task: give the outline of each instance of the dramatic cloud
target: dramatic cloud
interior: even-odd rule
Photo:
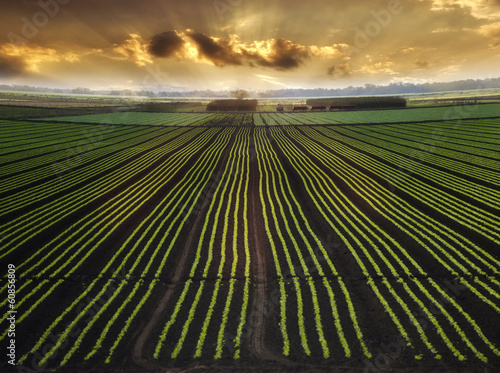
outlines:
[[[311,58],[337,58],[344,55],[344,50],[347,46],[343,44],[319,47],[314,45],[306,46],[281,38],[247,42],[242,42],[237,35],[232,34],[227,37],[212,37],[199,32],[188,30],[184,32],[169,31],[154,35],[148,43],[147,50],[153,58],[175,58],[179,60],[195,60],[195,62],[207,62],[220,67],[231,65],[235,66],[266,67],[278,70],[290,70],[298,68]],[[138,37],[133,36],[134,43],[127,41],[126,53],[120,53],[128,56],[137,63],[138,57],[142,55],[144,47],[136,44]],[[143,57],[140,61],[147,60]]]
[[[479,34],[495,40],[498,41],[500,40],[500,22],[499,22],[491,24],[485,25],[484,25],[478,30]]]
[[[153,37],[150,41],[147,49],[150,54],[155,57],[164,57],[162,58],[172,57],[177,52],[181,50],[185,43],[183,39],[178,35],[176,31],[168,31],[163,33],[155,35]]]
[[[114,46],[114,51],[117,55],[121,56],[121,59],[128,59],[133,61],[136,65],[141,66],[145,66],[149,63],[153,63],[151,57],[143,40],[139,35],[132,33],[129,38],[124,43]]]
[[[22,75],[26,69],[26,65],[23,60],[19,57],[6,56],[0,55],[0,78],[9,78],[17,76]]]
[[[3,6],[0,27],[0,78],[12,84],[48,84],[69,87],[77,85],[139,89],[161,85],[197,89],[268,89],[272,87],[338,87],[368,83],[386,84],[392,81],[451,80],[497,76],[500,62],[500,0],[359,0],[348,2],[337,0],[317,0],[310,2],[287,0],[218,1],[194,0],[187,1],[161,0],[142,2],[127,0],[105,0],[69,1],[47,16],[47,23],[43,16],[45,1],[10,1],[8,8]]]
[[[350,66],[346,63],[341,63],[341,64],[330,66],[327,70],[327,75],[331,76],[335,78],[342,78],[348,76],[350,76],[352,73]]]
[[[433,0],[432,10],[437,11],[450,11],[458,8],[465,9],[470,11],[471,15],[479,19],[491,19],[500,18],[500,1],[496,0]]]
[[[264,60],[265,61],[257,61],[262,65],[282,69],[293,69],[298,67],[307,59],[311,56],[310,50],[306,47],[301,45],[295,44],[290,41],[283,39],[278,39],[276,40],[272,40],[269,44],[269,52]]]
[[[194,42],[200,57],[205,58],[213,63],[217,66],[234,65],[240,65],[243,63],[242,58],[242,54],[237,52],[234,47],[234,43],[229,39],[215,39],[198,32],[188,32],[187,36]]]
[[[3,67],[7,71],[12,62],[15,61],[17,65],[12,66],[13,70],[18,72],[25,71],[33,73],[40,73],[40,68],[44,63],[65,61],[72,62],[78,62],[79,58],[77,54],[71,52],[59,53],[54,49],[41,47],[42,46],[24,44],[16,45],[8,43],[9,44],[0,45],[0,57]]]

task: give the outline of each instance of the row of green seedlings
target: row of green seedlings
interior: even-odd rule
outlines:
[[[16,209],[24,207],[31,203],[50,197],[55,194],[70,188],[89,177],[97,176],[104,171],[103,166],[112,167],[127,159],[123,156],[133,152],[133,156],[145,152],[139,145],[143,144],[147,146],[151,144],[160,145],[173,137],[177,136],[189,130],[187,129],[181,129],[177,130],[167,129],[160,132],[155,131],[149,132],[138,139],[132,138],[125,142],[120,144],[120,151],[115,154],[110,158],[105,158],[100,162],[95,165],[64,173],[58,177],[39,185],[11,195],[6,198],[4,203],[0,209],[0,213],[11,212]],[[165,137],[160,137],[157,135],[168,135]],[[35,172],[32,170],[27,173]]]
[[[395,313],[382,295],[362,261],[359,255],[351,243],[348,237],[356,243],[356,247],[362,247],[362,244],[357,237],[357,230],[349,229],[346,225],[345,221],[352,226],[355,220],[350,220],[342,210],[335,203],[320,184],[320,191],[313,181],[319,183],[317,174],[308,175],[305,171],[309,166],[310,160],[296,149],[288,149],[289,145],[285,143],[280,143],[280,147],[285,153],[285,155],[291,159],[295,160],[293,166],[299,173],[302,179],[307,182],[305,185],[308,192],[312,197],[314,202],[325,219],[344,243],[356,260],[364,275],[369,279],[368,284],[372,289],[379,300],[398,328],[401,334],[407,342],[408,346],[412,347],[409,337]],[[273,136],[279,143],[281,139],[279,131],[274,131]],[[334,206],[334,212],[329,206],[325,200],[326,196]],[[394,291],[392,295],[396,295],[396,299],[400,304],[404,304]],[[386,282],[385,285],[388,286],[390,291],[390,284]],[[352,312],[351,317],[355,317],[355,312]],[[320,176],[320,181],[325,182]],[[335,219],[335,224],[331,219]],[[338,228],[341,227],[342,231]]]
[[[368,132],[387,136],[392,137],[396,136],[401,139],[411,141],[417,141],[423,144],[421,147],[430,146],[436,151],[436,154],[443,154],[448,155],[447,150],[451,150],[453,154],[457,154],[457,159],[464,157],[464,154],[473,155],[479,155],[480,157],[473,157],[475,164],[486,166],[490,165],[481,157],[500,159],[500,155],[496,151],[496,144],[487,142],[493,138],[485,136],[482,139],[479,135],[473,140],[465,139],[454,133],[447,132],[437,124],[432,132],[410,126],[386,127],[375,127],[367,128]],[[474,131],[479,131],[479,128],[474,128]]]
[[[150,125],[159,126],[181,126],[190,125],[203,119],[207,115],[203,113],[198,114],[178,113],[154,113],[132,112],[122,112],[120,113],[111,113],[75,116],[51,118],[45,119],[48,121],[58,121],[80,123],[87,123],[121,125],[131,125],[146,126]]]
[[[446,335],[434,316],[432,314],[409,288],[390,262],[382,253],[376,244],[372,244],[371,246],[391,271],[392,276],[396,277],[408,293],[411,299],[415,300],[434,325],[438,333],[451,351],[462,361],[466,357],[460,353]],[[433,298],[418,279],[414,278],[413,281],[431,302],[440,309],[442,313],[466,343],[474,352],[477,357],[486,362],[486,357],[475,348],[462,330],[450,315],[434,297]],[[441,289],[434,283],[432,279],[429,279],[430,284],[439,291],[441,295],[459,311],[472,325],[475,331],[481,338],[492,350],[496,354],[498,354],[498,350],[485,336],[481,330],[469,315]],[[385,238],[395,246],[412,264],[419,272],[420,275],[425,276],[425,273],[401,246],[384,232],[378,228],[379,234],[385,235]],[[370,233],[383,245],[394,259],[402,268],[408,277],[414,277],[410,271],[396,253],[387,246],[374,232]],[[410,318],[419,331],[421,338],[432,353],[436,354],[436,358],[440,358],[419,325],[410,313]],[[328,160],[328,153],[318,145],[311,142],[308,145],[308,150],[313,150],[315,146],[325,155],[320,158],[327,162],[331,167],[337,163]],[[384,280],[387,287],[391,293],[407,313],[410,311],[405,304],[397,295],[388,282]],[[360,245],[364,252],[366,257],[370,260],[378,275],[385,279],[379,267],[362,245]],[[359,264],[366,276],[370,276],[363,266],[357,254],[353,253]],[[335,196],[339,195],[340,190],[331,190],[326,196],[334,195]],[[405,339],[409,342],[400,323],[398,326]],[[318,183],[319,186],[328,185],[325,178],[321,178],[321,182],[325,184]],[[315,168],[310,162],[304,170]],[[375,287],[373,289],[379,298],[381,297]],[[300,138],[301,143],[307,143],[303,137]],[[395,315],[390,314],[394,321],[398,324],[395,319]],[[317,167],[318,174],[322,171]],[[321,153],[313,152],[317,156]],[[295,152],[294,157],[299,158]],[[370,195],[374,192],[369,190]],[[357,214],[362,214],[358,210]],[[365,235],[365,239],[370,240]],[[350,172],[345,170],[346,174]]]
[[[290,184],[282,167],[263,130],[256,129],[256,139],[260,176],[260,195],[265,223],[266,233],[272,249],[275,265],[280,283],[280,325],[283,341],[283,355],[290,355],[290,344],[288,336],[286,318],[286,310],[287,296],[283,280],[283,272],[273,233],[270,227],[273,226],[282,246],[293,283],[298,303],[298,312],[299,333],[303,349],[307,356],[311,354],[305,329],[302,293],[286,240],[290,240],[297,256],[311,292],[315,318],[316,329],[324,357],[328,358],[330,353],[323,330],[316,288],[300,247],[305,247],[315,265],[315,271],[323,279],[322,283],[329,295],[331,314],[337,329],[337,333],[346,357],[350,356],[351,352],[342,327],[334,294],[330,284],[326,279],[324,271],[306,235],[310,236],[319,248],[332,274],[337,277],[350,311],[354,309],[349,293],[328,255],[321,242],[311,228],[298,202],[292,192]],[[351,320],[364,353],[367,358],[371,356],[366,347],[361,330],[357,321],[355,312],[351,312]],[[295,228],[300,236],[298,242],[293,234],[287,216],[291,217]],[[283,196],[284,205],[280,198],[276,199],[278,206],[273,203],[273,196]],[[279,223],[282,219],[285,226],[285,235],[280,228]],[[274,224],[270,225],[268,214],[272,217]],[[298,211],[300,217],[297,217],[294,211]],[[302,225],[306,228],[305,232],[301,229]]]
[[[401,157],[395,157],[389,152],[365,143],[357,143],[343,137],[339,137],[338,133],[330,129],[318,128],[321,133],[332,136],[332,139],[326,139],[334,147],[335,151],[353,155],[351,157],[357,163],[368,169],[376,170],[380,176],[392,185],[406,192],[434,209],[491,240],[497,244],[500,244],[499,220],[497,216],[457,197],[443,190],[424,182],[413,176],[401,172],[402,165],[415,170],[426,166],[412,160]],[[380,157],[384,157],[393,163],[388,165],[369,156],[344,145],[344,141],[352,146],[356,144],[357,148],[363,148],[363,151]],[[437,182],[444,184],[447,178],[455,178],[461,181],[453,175],[449,175],[445,172],[439,171],[435,177]],[[472,183],[461,180],[465,185]],[[479,190],[483,186],[478,186]]]
[[[232,185],[228,195],[226,211],[224,215],[224,225],[222,237],[222,245],[221,250],[222,256],[217,273],[217,279],[207,314],[203,323],[203,327],[198,340],[196,351],[194,357],[198,358],[202,356],[202,350],[207,334],[207,330],[217,302],[218,294],[222,279],[222,275],[226,257],[228,229],[230,221],[233,225],[232,244],[232,255],[233,259],[231,267],[229,290],[226,300],[222,317],[222,320],[217,337],[217,344],[214,359],[220,359],[222,355],[224,343],[224,337],[230,308],[234,292],[236,269],[238,261],[238,253],[237,246],[238,242],[239,212],[241,204],[240,199],[243,183],[245,182],[244,189],[248,191],[249,175],[248,163],[250,158],[248,148],[249,144],[248,140],[250,129],[239,131],[235,141],[238,146],[236,150],[238,157],[238,162],[235,170],[230,172],[235,174],[235,181],[238,177],[238,184],[236,190],[234,182]],[[248,226],[246,226],[244,236],[245,253],[249,253],[248,240]],[[230,217],[230,211],[233,197],[235,195],[234,210],[232,220]],[[247,210],[247,198],[245,193],[243,204],[243,210]],[[247,292],[243,307],[245,310],[248,306],[248,292]],[[250,263],[250,259],[248,256],[245,261],[247,267]],[[248,223],[245,215],[244,223]],[[248,284],[248,277],[246,277],[247,282]]]
[[[189,113],[148,113],[151,117],[149,124],[157,125],[170,126],[187,126],[196,125],[200,121],[206,120],[209,115],[205,113],[199,113],[195,114]],[[138,117],[136,121],[141,124],[147,124],[148,122],[144,121],[141,117]]]
[[[122,331],[116,340],[110,351],[108,358],[112,355],[114,351],[123,337],[125,331],[129,329],[130,324],[146,300],[150,295],[164,266],[171,247],[170,247],[161,262],[156,274],[155,279],[150,285],[146,293],[139,302],[137,307],[127,321]],[[77,341],[63,359],[61,365],[64,365],[79,347],[81,341],[86,334],[97,320],[104,312],[126,284],[126,280],[120,284],[118,289],[108,301],[94,317],[81,334]],[[106,274],[113,263],[118,263],[121,253],[127,252],[125,249],[127,245],[125,244],[120,249],[112,258],[101,272],[101,276],[98,276],[92,283],[72,304],[73,308],[84,297],[88,295],[92,289],[98,282],[100,278],[107,278]],[[116,277],[117,273],[123,270],[126,262],[130,259],[134,259],[134,264],[128,272],[127,279],[135,269],[143,256],[147,259],[146,250],[142,251],[137,256],[136,251],[140,246],[136,243],[135,247],[128,252],[124,260],[120,261],[120,265],[111,277]],[[51,325],[46,331],[43,336],[30,352],[33,353],[37,351],[46,338],[45,337],[52,332],[53,328],[60,322],[60,318],[64,317],[69,311],[71,307],[67,309]],[[119,314],[130,301],[141,284],[141,279],[135,286],[132,292],[127,299],[118,310],[112,318],[105,329],[106,334],[112,325],[111,322],[117,319]],[[72,329],[101,296],[102,292],[88,304],[88,305],[72,322],[66,329],[65,333],[72,330]],[[55,346],[45,355],[40,364],[44,364],[64,342],[64,338],[60,338]],[[149,262],[144,271],[142,276],[146,276],[146,274],[155,261],[154,260],[162,245],[159,245],[149,259]],[[217,133],[213,131],[212,135],[203,141],[198,142],[197,147],[191,149],[191,156],[199,149],[203,147]],[[117,222],[111,221],[107,225],[116,227],[132,214],[130,212],[125,218]],[[181,192],[187,193],[189,189],[185,187],[186,184],[181,187],[177,188],[177,195]],[[100,338],[97,342],[93,350],[97,350],[101,347],[102,339],[102,333]],[[166,197],[169,201],[181,202],[172,197],[173,192]],[[180,169],[174,170],[169,173],[170,179]],[[143,241],[147,237],[143,235],[139,241]],[[139,227],[133,232],[136,234],[140,231]],[[171,166],[176,164],[175,158]],[[221,147],[221,143],[214,145]],[[94,246],[98,246],[102,239]],[[22,359],[28,357],[27,353]],[[221,142],[225,138],[221,136]],[[160,179],[159,185],[163,184]],[[205,170],[205,178],[207,173]],[[177,235],[180,235],[178,230]],[[130,242],[130,237],[127,242]],[[149,243],[153,242],[150,239]]]
[[[32,261],[34,261],[34,258],[46,250],[39,250],[36,254],[21,264],[21,268],[27,266]],[[176,148],[180,148],[191,138],[187,137],[183,141],[176,144],[172,144],[173,146],[172,150]],[[33,271],[40,265],[43,260],[38,260],[38,262],[35,266],[31,265],[27,271],[29,272]],[[119,200],[122,202],[126,200],[126,197],[122,197],[121,195],[116,197],[107,203],[109,204],[115,201],[118,197],[122,198]],[[51,266],[54,266],[55,264],[62,257],[60,257],[55,260],[51,262]],[[53,250],[47,254],[46,253],[46,258],[52,254],[56,250]],[[91,222],[99,220],[95,216],[91,221]],[[100,209],[104,209],[107,205],[103,205]],[[156,171],[156,176],[162,172]],[[51,246],[48,243],[45,248]],[[138,189],[135,185],[133,190]],[[113,209],[111,208],[105,211],[110,211]],[[93,224],[91,223],[87,223],[87,226]],[[151,175],[147,180],[151,179]],[[79,229],[83,231],[83,228]],[[72,234],[76,235],[77,233]],[[130,189],[133,187],[129,188]],[[65,234],[61,235],[62,236]]]
[[[18,153],[22,151],[45,146],[61,139],[70,139],[82,133],[82,127],[77,125],[68,125],[63,128],[52,126],[49,123],[43,124],[35,125],[25,128],[20,124],[18,128],[6,129],[2,129],[3,133],[0,143],[1,147],[0,154],[4,154],[14,152]]]
[[[486,169],[477,163],[473,165],[463,163],[464,159],[458,159],[452,152],[442,151],[437,151],[431,146],[425,147],[421,145],[416,148],[414,143],[402,141],[398,138],[390,137],[381,138],[368,136],[358,129],[352,129],[343,128],[337,130],[337,138],[358,147],[361,142],[369,142],[374,145],[366,145],[366,148],[392,163],[399,162],[399,168],[407,174],[415,174],[430,180],[439,179],[440,184],[452,190],[465,195],[470,198],[476,199],[480,202],[500,207],[500,193],[492,188],[487,187],[477,182],[470,181],[449,172],[424,164],[424,162],[465,175],[475,177],[479,180],[483,180],[484,176],[488,178],[488,182],[500,184],[500,178],[495,171]],[[495,160],[480,158],[486,163],[490,163],[491,167],[495,167]],[[475,161],[471,155],[470,163]],[[391,143],[397,141],[397,144]]]
[[[443,249],[443,245],[452,252],[451,256],[460,258],[474,271],[482,275],[486,275],[486,271],[491,271],[498,274],[498,265],[500,262],[494,258],[487,252],[476,245],[469,240],[440,223],[433,218],[423,214],[413,207],[411,207],[411,211],[416,213],[419,221],[411,220],[423,231],[437,232],[441,234],[436,236],[440,243],[437,247],[446,257],[451,255]],[[332,151],[336,144],[328,138],[324,137],[317,132],[310,130],[304,129],[304,132],[308,132],[310,137],[327,146],[331,146]],[[410,210],[407,203],[388,192],[384,187],[379,190],[385,196],[389,196],[389,199],[397,201],[398,206],[405,205],[405,212]],[[344,170],[351,170],[351,175],[359,175],[360,178],[367,178],[362,173],[354,169],[336,156],[335,159],[339,164],[345,165]],[[475,260],[480,262],[486,269],[482,270],[469,259],[465,257],[464,252],[468,252]],[[378,190],[379,184],[374,182],[367,181],[364,186],[365,190],[369,190],[368,186],[371,185]],[[461,265],[460,268],[462,275],[470,275],[472,274]],[[459,272],[451,271],[454,277],[460,276]],[[344,154],[349,155],[348,149],[342,148]],[[498,281],[492,277],[491,281],[498,286]],[[367,197],[373,195],[373,190],[371,195],[367,193]],[[442,239],[443,235],[447,240]],[[423,245],[420,239],[418,242]]]
[[[129,329],[131,324],[146,301],[150,296],[155,285],[162,272],[171,251],[178,239],[184,226],[195,206],[195,201],[200,197],[202,189],[206,187],[210,174],[214,168],[231,133],[227,132],[218,136],[218,141],[209,147],[193,170],[186,175],[179,185],[170,193],[165,198],[150,215],[147,219],[142,222],[128,239],[125,245],[135,242],[129,255],[142,247],[138,259],[134,259],[134,264],[129,271],[129,276],[134,272],[143,256],[148,258],[147,251],[159,235],[163,234],[153,253],[149,258],[149,261],[140,276],[142,278],[146,277],[155,260],[173,231],[179,220],[181,221],[165,253],[155,274],[155,278],[127,320],[118,337],[111,348],[105,362],[109,363],[114,352],[124,336]],[[130,303],[139,288],[138,283],[119,309],[112,317],[101,334],[93,349],[85,358],[86,360],[94,356],[101,347],[110,329],[120,314],[123,308]],[[181,210],[180,205],[188,209],[187,215]],[[144,243],[148,235],[152,235],[145,245]],[[139,237],[139,233],[147,226],[147,227]],[[167,229],[165,226],[170,220],[170,224]],[[188,194],[187,201],[182,204]],[[176,212],[176,216],[172,219]]]
[[[4,234],[4,240],[3,252],[0,257],[4,257],[15,250],[29,240],[38,235],[41,231],[62,220],[67,216],[95,199],[105,195],[122,183],[132,178],[155,161],[160,160],[165,154],[181,147],[187,142],[196,136],[201,131],[190,131],[183,129],[171,133],[172,137],[162,139],[154,138],[148,143],[154,150],[147,152],[141,147],[134,146],[125,149],[110,160],[105,160],[101,163],[90,165],[86,173],[76,175],[74,179],[68,177],[69,182],[79,184],[77,180],[73,180],[78,176],[82,177],[81,181],[85,181],[87,175],[103,175],[98,179],[85,185],[79,189],[73,191],[12,220],[1,227]],[[109,172],[109,166],[123,164],[119,169]],[[134,154],[143,154],[133,162],[128,161]],[[39,199],[52,195],[49,189],[47,196],[43,191]],[[31,204],[28,202],[19,201],[22,206]],[[38,250],[35,255],[42,254]],[[29,194],[26,198],[30,200]]]
[[[49,253],[45,253],[50,247],[53,243],[51,242],[38,251],[32,256],[22,263],[19,267],[20,269],[27,267],[21,276],[27,276],[30,272],[35,271],[35,269],[43,264],[46,260],[50,263],[49,267],[45,267],[44,271],[48,271],[52,267],[60,260],[63,258],[60,254],[57,258],[48,259],[57,249],[52,249]],[[68,238],[66,238],[65,242],[69,240],[74,236],[76,236],[79,231],[84,230],[82,227],[78,232],[73,233],[73,235]],[[43,259],[37,259],[38,254],[39,255],[43,253],[46,255]],[[70,248],[66,248],[66,252],[71,253]],[[127,198],[123,197],[120,201],[123,202]],[[91,221],[96,221],[99,219],[95,217]],[[68,232],[72,230],[72,227],[67,229]],[[63,237],[65,232],[58,237]],[[178,144],[178,148],[182,146],[182,144]],[[105,205],[100,208],[103,209],[107,206]],[[92,225],[92,223],[87,223],[88,224],[85,226]],[[114,209],[109,209],[105,211],[111,211]],[[53,242],[57,242],[57,237]],[[37,264],[32,264],[29,266],[32,262]],[[78,254],[74,254],[73,257],[74,257]],[[22,288],[18,289],[22,291]],[[24,302],[27,299],[23,299]],[[28,283],[31,281],[29,279]],[[113,198],[115,199],[119,197]],[[89,234],[89,232],[86,233]],[[61,270],[61,268],[58,269]]]
[[[119,128],[116,134],[114,130],[108,132],[109,136],[104,137],[105,132],[97,131],[93,131],[85,132],[83,138],[81,129],[78,138],[78,142],[73,146],[67,145],[73,143],[77,140],[68,142],[67,144],[48,148],[34,158],[29,154],[26,160],[20,159],[16,162],[0,168],[0,172],[5,176],[17,173],[8,179],[4,179],[0,188],[0,193],[16,189],[48,179],[56,176],[59,178],[68,173],[75,168],[89,163],[98,161],[112,153],[116,152],[116,148],[122,143],[132,140],[136,143],[142,139],[142,141],[152,138],[148,134],[155,132],[159,134],[158,130],[140,130],[133,128],[125,128]]]
[[[157,169],[149,175],[130,187],[101,206],[94,214],[83,217],[77,225],[78,229],[68,228],[39,250],[18,267],[23,270],[21,277],[28,277],[33,272],[42,277],[44,273],[50,273],[52,277],[63,275],[68,276],[76,270],[80,264],[84,262],[99,245],[95,244],[92,250],[85,250],[101,232],[107,231],[107,233],[99,242],[103,241],[113,230],[108,227],[113,227],[113,223],[119,219],[124,220],[140,207],[129,204],[135,195],[138,199],[150,198],[149,192],[159,189],[167,177],[171,178],[173,170],[178,169],[189,159],[189,148],[184,145],[190,140],[188,135],[186,141],[178,141],[171,150],[177,149],[178,153],[168,162]],[[50,294],[45,292],[45,295],[39,298],[33,306],[28,310],[27,315]],[[34,281],[30,279],[17,291],[22,291]],[[23,298],[19,305],[34,295],[33,291]],[[210,138],[209,137],[197,146],[199,150]],[[69,256],[63,265],[58,264],[65,256]],[[51,281],[45,280],[36,287],[37,290],[44,284]],[[76,265],[73,261],[79,259],[84,252],[85,254]],[[62,270],[67,267],[72,269],[65,274]],[[61,265],[54,272],[53,268],[57,265]],[[97,234],[92,237],[92,233],[98,230]],[[37,269],[45,265],[43,270]],[[171,172],[164,172],[171,168]],[[20,322],[23,316],[17,320]],[[91,239],[86,239],[87,235]]]
[[[234,291],[236,268],[238,262],[237,245],[241,187],[245,183],[244,191],[248,191],[249,162],[248,135],[250,129],[245,129],[237,132],[229,157],[208,208],[200,237],[198,241],[195,257],[189,273],[189,277],[175,306],[174,310],[159,336],[153,358],[158,359],[168,336],[170,329],[177,321],[178,314],[186,307],[190,309],[187,313],[187,318],[184,322],[181,335],[170,355],[173,360],[180,354],[196,313],[199,309],[198,305],[201,299],[205,285],[205,281],[201,280],[193,302],[186,306],[185,299],[193,283],[193,278],[196,272],[200,270],[200,259],[204,257],[205,264],[201,278],[206,278],[213,260],[214,255],[221,255],[217,273],[217,280],[215,284],[208,310],[199,335],[194,358],[201,357],[207,333],[217,301],[227,252],[228,228],[231,221],[230,215],[233,195],[236,196],[233,215],[232,256],[230,287],[224,307],[222,323],[219,328],[214,359],[219,359],[222,355],[224,344],[225,329]],[[248,276],[246,279],[243,303],[238,330],[242,329],[246,319],[249,297],[249,285]],[[244,222],[244,243],[246,256],[245,275],[249,275],[248,221],[245,215]],[[223,226],[220,252],[215,252],[215,239],[221,218]],[[247,202],[245,193],[242,210],[247,211]],[[208,252],[202,254],[203,248],[208,243]],[[239,355],[239,336],[235,344]],[[227,203],[225,211],[222,207]]]
[[[38,138],[29,134],[26,134],[23,139],[5,144],[1,146],[0,154],[5,156],[14,153],[18,155],[23,152],[28,152],[32,155],[35,152],[49,148],[55,145],[63,145],[72,140],[77,131],[73,127],[71,131],[61,131],[47,138]]]
[[[154,162],[159,160],[169,152],[173,151],[197,135],[200,131],[190,131],[186,129],[171,131],[170,136],[163,138],[154,137],[149,141],[138,146],[132,143],[131,147],[124,147],[122,151],[115,154],[110,158],[84,168],[69,175],[60,181],[62,189],[59,188],[59,184],[52,182],[44,183],[41,188],[34,187],[29,190],[32,194],[20,193],[15,195],[19,200],[13,200],[5,213],[12,212],[16,209],[21,208],[54,195],[57,191],[61,192],[74,185],[81,185],[87,178],[98,175],[103,176],[39,207],[14,219],[0,227],[4,233],[4,243],[1,258],[15,250],[27,241],[38,235],[41,231],[62,220],[73,212],[99,197],[105,195],[122,183],[130,179]],[[109,172],[112,166],[122,166],[114,171]],[[136,155],[140,156],[133,162],[128,161]],[[147,146],[155,150],[147,151],[142,147]]]
[[[349,128],[353,130],[344,129],[343,133],[347,135],[363,141],[369,141],[395,153],[400,153],[415,159],[428,163],[469,176],[472,176],[479,180],[487,178],[488,182],[500,185],[500,176],[494,170],[500,168],[500,162],[491,158],[500,158],[500,157],[494,149],[481,151],[476,148],[471,148],[464,145],[458,145],[454,147],[443,143],[443,139],[427,139],[426,142],[416,142],[420,139],[416,135],[401,137],[398,132],[393,133],[386,131],[377,129],[369,128]]]
[[[179,239],[182,230],[196,206],[196,201],[202,196],[201,192],[206,186],[227,142],[231,135],[231,131],[225,131],[219,135],[213,145],[207,149],[196,166],[184,178],[176,189],[168,194],[152,213],[140,224],[127,241],[125,245],[135,242],[131,252],[143,247],[140,253],[140,259],[147,256],[147,250],[152,244],[162,234],[161,238],[140,277],[146,277],[157,256],[162,250],[166,241],[170,238],[170,243],[155,274],[155,280],[150,284],[147,293],[143,295],[140,301],[127,320],[118,337],[115,341],[106,359],[106,363],[110,362],[113,354],[123,337],[129,329],[132,322],[152,292],[154,286],[161,275],[169,255],[175,244]],[[119,315],[120,309],[109,321],[104,331],[100,336],[93,349],[84,359],[89,359],[99,350],[109,330]],[[138,289],[137,284],[123,304],[122,308],[130,303]],[[136,259],[134,264],[129,271],[131,275],[139,263]],[[148,235],[152,235],[145,245],[144,244]],[[147,227],[141,235],[137,238],[144,227]],[[165,227],[169,221],[169,226]],[[186,214],[184,209],[188,210]]]
[[[41,149],[22,151],[0,157],[2,174],[6,176],[13,173],[17,173],[24,170],[48,164],[53,157],[62,154],[52,154],[65,151],[67,156],[68,149],[82,147],[88,143],[99,143],[104,140],[109,142],[111,140],[116,141],[122,137],[132,133],[138,133],[146,129],[138,129],[126,127],[102,126],[93,126],[69,125],[67,127],[76,128],[72,135],[71,140],[68,139],[65,143],[58,143]],[[23,139],[31,134],[20,135]],[[33,157],[35,151],[38,157]]]

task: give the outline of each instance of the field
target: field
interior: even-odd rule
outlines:
[[[82,123],[95,124],[118,124],[139,126],[143,125],[152,126],[276,126],[301,125],[361,124],[412,123],[418,121],[462,120],[469,118],[495,118],[500,111],[500,104],[483,104],[479,105],[448,107],[433,107],[414,109],[377,110],[368,110],[348,112],[270,113],[255,113],[237,114],[219,113],[215,114],[201,113],[156,113],[134,112],[109,113],[89,115],[78,115],[46,118],[50,122]]]
[[[233,371],[369,371],[417,369],[429,371],[496,371],[500,364],[500,104],[379,111],[289,114],[265,113],[218,114],[196,113],[110,113],[28,120],[0,120],[0,224],[2,283],[1,341],[4,352],[14,340],[18,371],[158,371],[192,368]],[[9,321],[8,266],[15,268],[15,324]]]

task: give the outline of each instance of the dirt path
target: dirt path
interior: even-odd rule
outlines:
[[[187,259],[191,249],[197,245],[192,241],[198,237],[197,231],[202,224],[206,216],[203,212],[207,210],[210,200],[206,199],[203,203],[195,219],[191,224],[191,228],[188,234],[182,250],[182,254],[176,266],[175,271],[171,280],[171,284],[158,302],[156,307],[151,317],[140,333],[133,348],[132,355],[133,362],[144,368],[151,369],[161,368],[163,366],[151,358],[143,358],[144,345],[151,334],[153,330],[157,330],[159,321],[162,319],[161,316],[166,308],[185,269]],[[227,162],[228,152],[222,156],[221,166],[218,172],[211,182],[210,186],[207,193],[202,195],[213,196],[222,175],[223,165]]]
[[[185,269],[185,266],[189,251],[192,246],[195,235],[195,232],[199,224],[203,224],[202,219],[205,217],[201,214],[198,214],[193,224],[183,248],[181,257],[176,266],[174,274],[171,280],[172,284],[168,286],[168,288],[158,303],[151,317],[143,329],[136,342],[133,349],[133,361],[140,366],[149,369],[161,368],[163,366],[151,359],[144,358],[143,355],[144,346],[147,339],[151,334],[153,330],[157,330],[159,321],[161,320],[161,316],[167,306],[182,275]]]
[[[266,262],[264,258],[262,238],[262,234],[257,227],[257,219],[258,213],[255,201],[258,194],[258,185],[255,179],[251,186],[249,201],[251,205],[252,223],[250,228],[253,232],[254,248],[253,252],[255,253],[253,260],[253,278],[256,284],[256,287],[254,292],[250,309],[254,312],[250,312],[249,324],[254,326],[249,343],[250,350],[256,357],[264,357],[267,353],[265,346],[265,327],[266,319],[260,317],[259,307],[263,305],[265,301],[266,267]]]
[[[287,366],[295,365],[282,355],[274,352],[266,345],[266,326],[269,322],[272,315],[268,314],[264,311],[267,302],[266,295],[267,274],[266,267],[266,258],[265,251],[267,248],[266,235],[262,218],[262,210],[259,195],[259,175],[256,157],[252,157],[253,161],[251,164],[251,185],[248,198],[250,205],[251,217],[252,225],[249,227],[252,231],[254,256],[252,261],[253,279],[256,284],[252,299],[250,310],[248,323],[252,326],[252,332],[250,336],[249,345],[250,352],[259,360],[272,361]]]

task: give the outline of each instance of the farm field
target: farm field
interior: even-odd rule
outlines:
[[[296,113],[220,113],[216,114],[198,113],[158,113],[128,112],[70,116],[50,118],[45,119],[51,122],[57,121],[72,123],[115,124],[161,126],[273,126],[300,125],[353,124],[375,124],[398,123],[421,121],[434,121],[496,117],[500,111],[500,104],[482,104],[480,105],[416,108],[412,109],[376,110],[369,110],[346,112],[318,112]]]
[[[47,119],[43,121],[0,120],[0,261],[3,272],[1,289],[7,295],[7,265],[15,265],[16,357],[21,371],[89,372],[96,366],[141,371],[202,366],[221,369],[262,367],[261,371],[301,371],[338,368],[356,371],[377,371],[412,367],[434,371],[500,370],[500,122],[498,104],[463,107],[339,113],[259,114],[112,113]],[[8,312],[0,319],[2,347],[6,350],[10,342]],[[7,311],[9,298],[3,296],[0,307]]]

